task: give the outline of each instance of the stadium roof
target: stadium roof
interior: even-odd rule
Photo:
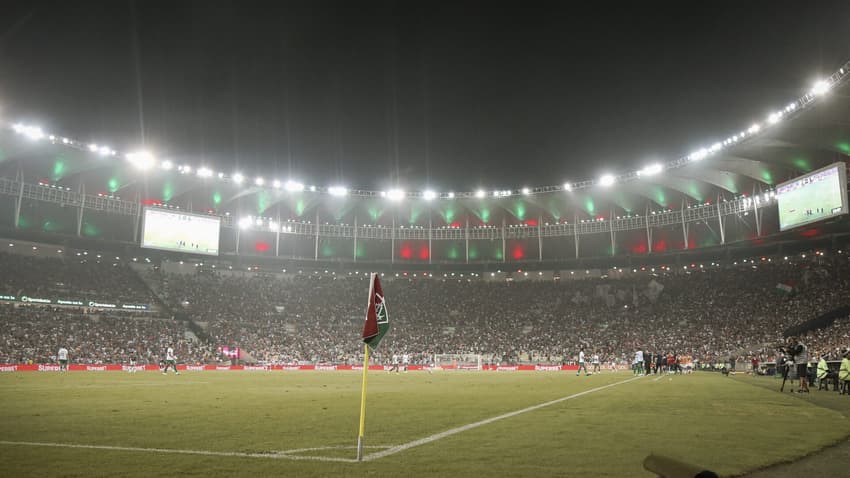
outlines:
[[[359,223],[427,225],[478,224],[518,224],[529,220],[555,222],[641,214],[654,210],[672,209],[766,191],[781,182],[850,156],[850,97],[847,93],[850,61],[785,105],[774,105],[765,118],[731,126],[728,132],[706,132],[706,146],[684,157],[663,164],[635,165],[637,170],[563,184],[545,184],[549,178],[541,178],[542,185],[517,184],[488,189],[451,192],[447,191],[358,190],[355,185],[332,183],[311,185],[298,182],[298,178],[244,177],[236,171],[215,171],[177,158],[157,157],[153,152],[121,151],[117,145],[66,138],[59,132],[42,131],[38,126],[9,122],[0,130],[0,177],[13,178],[23,177],[24,182],[153,204],[169,205],[186,210],[224,215],[277,217],[283,220],[316,220],[343,223]],[[468,184],[477,184],[477,179],[470,175]]]

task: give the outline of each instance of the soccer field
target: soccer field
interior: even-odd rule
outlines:
[[[749,377],[733,379],[716,374],[636,378],[625,372],[584,377],[562,372],[413,372],[405,374],[370,373],[366,428],[367,461],[354,462],[358,425],[361,374],[354,372],[200,372],[164,376],[156,372],[128,373],[75,372],[71,373],[13,373],[0,375],[1,415],[4,432],[0,446],[0,473],[5,476],[152,476],[194,475],[271,476],[651,476],[640,465],[649,452],[659,452],[730,475],[801,456],[850,436],[850,419],[842,413],[815,405],[808,400],[748,383],[769,380]],[[813,433],[792,434],[802,423],[830,423]]]

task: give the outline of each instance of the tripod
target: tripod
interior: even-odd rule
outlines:
[[[780,392],[784,392],[784,388],[785,384],[788,379],[789,374],[791,366],[790,364],[786,362],[786,363],[782,365],[783,371],[783,379],[782,384],[780,390]],[[792,387],[791,391],[793,394],[793,379],[792,382]]]

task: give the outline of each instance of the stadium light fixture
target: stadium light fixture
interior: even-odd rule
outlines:
[[[238,225],[240,229],[247,229],[251,224],[251,218],[247,217],[243,217],[238,221]]]
[[[268,227],[269,225],[269,230],[273,232],[277,232],[278,230],[279,225],[278,223],[274,221],[270,221]]]
[[[708,150],[704,148],[702,148],[692,153],[687,157],[691,160],[694,161],[698,161],[704,159],[708,154]]]
[[[137,151],[139,152],[129,153],[126,155],[126,159],[136,168],[142,170],[147,170],[154,166],[155,160],[152,154],[146,151]]]
[[[189,165],[184,165],[179,168],[180,173],[189,174],[192,172],[192,167]]]
[[[775,124],[779,122],[782,118],[782,113],[780,112],[773,112],[768,116],[767,120],[769,124]]]
[[[405,192],[403,190],[399,189],[392,189],[388,191],[387,192],[387,198],[393,201],[398,201],[402,200],[405,196]]]
[[[564,190],[569,192],[572,191],[572,187],[570,183],[564,183],[562,187],[563,189]]]
[[[449,199],[454,199],[455,197],[455,193],[453,192],[449,192],[447,195]]]
[[[32,126],[24,125],[20,123],[16,123],[13,127],[13,129],[16,133],[21,134],[32,140],[38,140],[44,138],[45,134],[41,128],[37,126]]]
[[[431,190],[427,190],[423,192],[423,198],[427,201],[431,201],[437,198],[437,194],[435,191]]]
[[[264,178],[260,177],[256,177],[254,182],[256,186],[262,186],[266,183],[265,182]]]
[[[477,198],[483,198],[486,196],[486,192],[484,190],[480,189],[476,191],[475,196]]]
[[[651,176],[656,175],[662,172],[663,168],[662,164],[658,163],[654,163],[643,168],[638,172],[638,175],[643,176]]]
[[[529,195],[531,192],[530,188],[526,187],[523,187],[521,191],[523,195]]]
[[[606,174],[600,177],[599,184],[604,187],[608,187],[612,185],[616,182],[616,180],[614,176],[610,174]]]
[[[92,143],[88,145],[88,148],[90,152],[98,152],[99,147],[96,143]]]
[[[112,149],[107,146],[100,146],[97,151],[101,156],[105,156],[114,155],[116,151],[110,150]]]
[[[287,191],[292,192],[298,192],[303,191],[305,187],[303,183],[300,183],[296,181],[291,180],[287,180],[284,186]]]
[[[233,181],[237,184],[241,184],[244,180],[244,176],[240,173],[235,173],[232,177]]]
[[[830,84],[825,80],[818,80],[814,85],[811,91],[811,94],[817,96],[825,94],[830,88]]]
[[[273,180],[272,184],[274,188],[279,189],[282,187],[282,184],[280,180],[274,179],[276,180]]]
[[[340,186],[332,186],[328,188],[328,192],[331,196],[340,197],[345,196],[348,194],[348,190],[346,187]]]
[[[213,171],[208,168],[204,167],[202,167],[197,170],[197,176],[203,178],[208,178],[212,176],[213,175]]]
[[[173,164],[172,162],[168,160],[163,160],[160,166],[162,169],[167,171],[173,169]]]
[[[751,127],[746,131],[750,134],[754,134],[760,131],[761,127],[758,123],[754,123],[756,124],[751,125]]]

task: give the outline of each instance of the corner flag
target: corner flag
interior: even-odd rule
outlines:
[[[369,349],[377,347],[380,341],[389,329],[389,323],[383,293],[377,273],[372,273],[366,317],[362,337],[364,344],[364,358],[361,397],[360,422],[357,449],[357,461],[363,461],[363,442],[365,431],[366,393],[367,377],[369,365]]]
[[[376,349],[380,341],[389,329],[388,317],[383,294],[379,278],[377,273],[372,274],[366,320],[362,335],[363,341],[373,349]]]

